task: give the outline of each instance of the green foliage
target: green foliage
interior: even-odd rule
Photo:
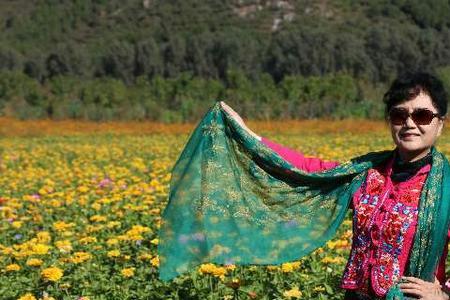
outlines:
[[[0,105],[3,109],[2,110],[3,114],[15,116],[21,118],[41,118],[47,116],[48,100],[39,83],[20,72],[14,71],[6,71],[1,73],[0,78]]]
[[[263,73],[253,80],[246,76],[244,72],[238,69],[232,69],[228,71],[225,85],[219,80],[201,78],[185,72],[176,78],[168,79],[156,76],[149,80],[146,76],[139,76],[134,84],[127,86],[120,80],[107,77],[88,80],[72,76],[59,76],[53,77],[43,84],[17,71],[0,71],[0,104],[4,115],[26,118],[47,118],[60,119],[71,118],[101,121],[110,120],[152,120],[166,122],[194,122],[201,118],[214,101],[224,100],[237,110],[243,117],[257,119],[291,119],[329,117],[338,118],[354,117],[367,118],[379,118],[382,114],[381,89],[376,89],[372,85],[354,78],[344,73],[307,77],[289,75],[277,84],[268,73]]]
[[[376,82],[386,82],[397,73],[413,67],[434,69],[449,61],[450,55],[446,46],[449,28],[450,12],[448,1],[435,0],[431,3],[413,0],[401,0],[393,1],[379,0],[363,3],[358,1],[328,2],[320,6],[313,2],[301,1],[291,1],[289,10],[266,3],[255,11],[252,0],[238,4],[234,1],[166,1],[156,0],[148,1],[134,0],[125,2],[117,0],[105,1],[41,1],[33,3],[23,0],[0,2],[0,18],[6,20],[1,26],[3,30],[0,40],[0,69],[18,69],[42,82],[49,78],[60,75],[81,76],[88,78],[113,77],[132,85],[139,76],[174,78],[185,72],[201,77],[225,80],[230,69],[239,68],[251,79],[257,78],[263,73],[268,73],[278,82],[288,75],[317,76],[332,73],[344,72],[356,77],[364,77]],[[282,20],[278,29],[273,31],[274,19],[289,13],[289,18]]]
[[[445,26],[449,26],[450,14],[450,3],[446,0],[418,1],[420,0],[409,0],[407,1],[402,1],[401,9],[411,16],[418,25],[422,27],[434,27],[439,29]]]
[[[244,115],[255,118],[299,118],[363,116],[378,117],[379,107],[375,98],[380,94],[378,87],[390,82],[398,73],[411,69],[435,71],[444,68],[450,60],[450,11],[448,1],[440,0],[425,2],[416,0],[330,1],[319,4],[312,1],[289,1],[289,8],[266,1],[256,8],[253,1],[187,1],[137,0],[126,1],[50,0],[33,2],[19,0],[0,2],[0,30],[0,71],[23,73],[34,79],[22,77],[13,80],[25,83],[26,95],[16,87],[6,85],[8,95],[0,98],[2,114],[25,117],[82,118],[98,120],[121,119],[146,119],[170,121],[195,121],[212,100],[223,99],[240,108]],[[71,90],[57,91],[62,88],[60,80],[71,86]],[[277,28],[273,27],[278,17],[280,23]]]
[[[449,93],[450,95],[450,66],[447,66],[445,67],[440,68],[437,70],[437,74],[444,84],[444,86],[448,94]]]

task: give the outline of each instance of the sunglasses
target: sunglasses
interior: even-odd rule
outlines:
[[[390,122],[394,125],[401,125],[405,124],[408,118],[410,117],[416,125],[429,125],[435,117],[439,117],[440,115],[428,109],[423,108],[415,109],[411,114],[407,109],[401,108],[392,108],[389,112],[389,118]]]

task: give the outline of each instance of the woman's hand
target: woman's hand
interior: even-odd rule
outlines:
[[[416,296],[420,299],[427,300],[448,300],[449,296],[443,291],[439,282],[435,276],[435,282],[429,282],[413,277],[402,277],[409,282],[402,283],[399,285],[402,292]]]
[[[261,138],[247,127],[243,120],[237,112],[236,112],[229,106],[224,102],[220,100],[220,104],[224,110],[236,120],[242,128],[243,128],[249,133],[258,139],[262,139]]]
[[[243,127],[245,127],[245,124],[243,120],[237,112],[236,112],[229,106],[223,101],[220,101],[220,104],[225,111],[229,114]]]

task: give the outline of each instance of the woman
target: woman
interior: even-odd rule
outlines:
[[[444,155],[437,151],[433,145],[441,133],[447,109],[447,97],[441,82],[429,74],[409,74],[394,81],[384,98],[395,150],[369,153],[341,164],[308,158],[258,136],[246,127],[241,118],[223,102],[214,106],[197,126],[173,169],[168,204],[163,213],[158,248],[160,259],[160,278],[166,280],[190,270],[200,263],[209,262],[220,264],[277,264],[298,259],[307,255],[333,237],[345,217],[348,207],[353,208],[353,240],[351,253],[343,277],[342,287],[347,290],[346,299],[370,299],[374,298],[401,299],[406,295],[423,299],[448,299],[436,278],[443,282],[450,213],[450,165]]]
[[[371,180],[385,183],[375,188],[390,189],[388,197],[383,205],[391,208],[400,202],[395,202],[403,193],[407,193],[409,188],[417,192],[411,203],[415,214],[417,212],[418,196],[430,167],[430,150],[440,135],[443,127],[447,106],[444,90],[438,80],[427,74],[411,74],[395,81],[385,96],[386,109],[393,140],[397,148],[397,155],[394,159],[395,165],[388,161],[387,166],[378,167],[370,174]],[[367,237],[371,245],[361,245],[360,249],[353,247],[350,260],[345,271],[342,286],[351,290],[362,290],[362,294],[383,296],[386,292],[378,285],[373,288],[368,282],[379,278],[369,278],[369,274],[384,277],[385,273],[370,273],[371,264],[366,264],[366,268],[355,267],[355,259],[362,260],[374,260],[373,254],[377,252],[379,245],[375,245],[371,237]],[[304,158],[301,154],[258,136],[248,128],[238,114],[222,101],[222,107],[231,115],[250,133],[284,158],[299,168],[309,172],[314,172],[335,167],[339,163],[333,162],[324,162],[318,159]],[[366,208],[360,200],[362,191],[359,190],[353,200],[353,206],[370,214],[375,214],[373,218],[374,222],[366,222],[359,231],[366,229],[373,235],[380,233],[382,223],[392,221],[388,218],[397,217],[380,210],[380,206],[370,206]],[[414,214],[409,221],[408,228],[404,233],[399,227],[397,232],[391,232],[398,237],[405,239],[398,257],[390,257],[389,264],[394,264],[400,275],[404,270],[415,227]],[[419,279],[409,278],[409,282],[402,285],[402,291],[421,297],[440,292],[440,285],[436,283],[429,283]],[[446,256],[442,256],[440,267],[440,276],[442,281]],[[347,298],[357,297],[356,293],[347,292]],[[408,214],[400,215],[403,222],[408,221]],[[366,280],[357,282],[353,279],[358,277]],[[368,256],[360,255],[362,253],[372,254]],[[378,289],[378,293],[374,293],[373,289]],[[361,222],[362,218],[355,222]]]

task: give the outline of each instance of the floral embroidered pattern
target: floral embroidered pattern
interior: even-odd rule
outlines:
[[[392,284],[400,279],[404,266],[401,266],[400,258],[404,245],[406,231],[410,228],[417,216],[418,209],[417,208],[418,201],[417,201],[415,206],[409,206],[399,202],[394,205],[390,213],[390,217],[386,218],[386,223],[382,230],[381,234],[383,242],[376,255],[377,259],[377,263],[373,266],[372,273],[372,281],[374,286],[374,290],[379,294],[385,294]],[[418,196],[415,198],[418,200]]]
[[[399,280],[403,273],[416,225],[419,199],[421,190],[427,174],[421,173],[407,181],[394,186],[390,180],[378,170],[372,168],[368,173],[366,181],[354,196],[353,201],[354,208],[353,223],[354,236],[351,253],[343,276],[342,287],[348,289],[356,289],[367,294],[371,292],[379,296],[384,296],[392,285]]]

